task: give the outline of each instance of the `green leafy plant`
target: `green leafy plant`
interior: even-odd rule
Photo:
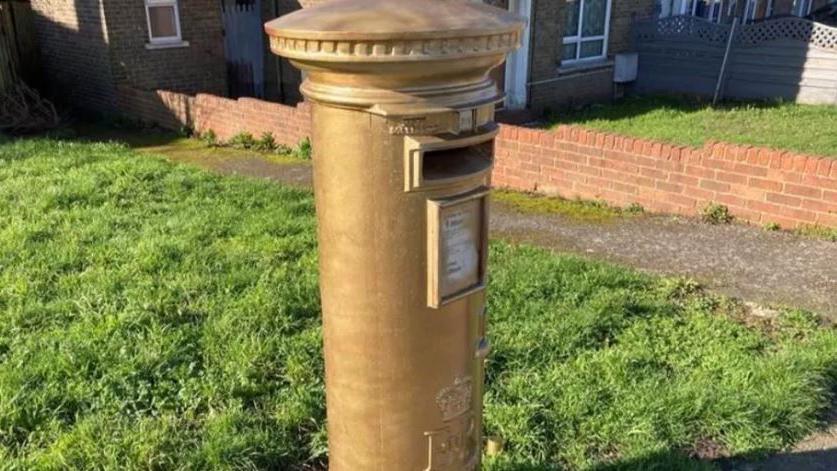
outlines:
[[[187,138],[192,137],[193,137],[194,133],[194,131],[190,126],[186,125],[181,125],[178,130],[177,133],[179,137]]]
[[[261,137],[255,142],[254,149],[263,152],[272,152],[276,150],[277,144],[273,135],[269,132],[266,132],[261,135]]]
[[[716,203],[708,203],[702,210],[701,217],[704,222],[715,225],[728,224],[734,220],[734,216],[729,212],[729,208],[724,205]]]
[[[246,150],[253,149],[257,146],[257,142],[251,133],[247,132],[240,132],[234,136],[229,140],[228,145],[234,148],[239,149],[244,149]]]
[[[219,147],[220,143],[215,132],[211,129],[199,134],[199,138],[203,143],[209,147]]]
[[[277,144],[276,149],[275,147],[274,152],[275,154],[284,155],[293,155],[294,153],[294,149],[284,144]]]
[[[294,152],[294,155],[302,159],[307,160],[311,160],[312,156],[312,147],[310,139],[306,137],[300,141],[297,147]]]
[[[640,204],[635,202],[627,206],[624,210],[626,213],[635,215],[642,214],[645,212],[645,208]]]
[[[781,228],[779,224],[774,222],[769,222],[764,225],[764,230],[772,232],[779,231]]]
[[[818,225],[805,225],[796,229],[794,232],[800,235],[813,238],[834,242],[837,242],[837,228],[830,228]]]

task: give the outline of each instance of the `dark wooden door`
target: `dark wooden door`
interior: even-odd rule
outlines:
[[[261,14],[261,0],[221,0],[222,14],[224,30],[224,43],[227,71],[229,95],[235,97],[246,96],[264,98],[264,37]]]

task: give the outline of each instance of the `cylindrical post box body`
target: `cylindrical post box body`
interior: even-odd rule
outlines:
[[[474,465],[451,467],[446,465],[476,463],[480,448],[479,387],[482,383],[482,359],[477,355],[484,304],[481,294],[469,295],[439,308],[428,307],[426,250],[428,242],[426,224],[428,200],[467,193],[487,186],[487,173],[435,191],[404,192],[404,137],[391,135],[386,118],[317,104],[314,109],[314,177],[319,227],[321,287],[324,319],[325,351],[331,470],[418,469],[410,464],[427,462],[431,469],[472,469]]]
[[[502,97],[487,75],[517,43],[521,24],[515,17],[484,5],[442,0],[428,0],[420,10],[405,1],[359,0],[338,2],[287,16],[267,25],[273,51],[289,57],[308,74],[302,91],[313,104],[314,187],[317,212],[324,333],[330,469],[338,471],[391,470],[477,470],[481,451],[483,363],[489,347],[485,336],[485,297],[489,180],[493,160],[494,106]],[[460,26],[454,33],[422,9],[435,7]],[[411,27],[404,17],[421,24],[421,31],[402,31]],[[335,25],[367,29],[348,32],[334,29]],[[461,15],[477,15],[463,25]]]

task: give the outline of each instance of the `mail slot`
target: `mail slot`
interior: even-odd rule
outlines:
[[[480,133],[464,137],[455,135],[407,137],[405,144],[405,183],[407,191],[419,191],[448,186],[468,179],[473,180],[484,179],[491,172],[493,165],[493,147],[498,128],[496,124],[490,124]]]
[[[477,2],[442,0],[334,0],[285,16],[266,24],[272,50],[306,72],[301,91],[312,104],[313,169],[318,228],[320,281],[323,316],[330,469],[336,471],[392,470],[396,471],[478,470],[482,446],[482,403],[485,359],[491,348],[485,333],[487,316],[489,192],[495,134],[494,109],[503,96],[489,75],[519,43],[523,21],[505,11]]]

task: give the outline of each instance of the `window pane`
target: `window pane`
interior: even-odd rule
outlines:
[[[582,0],[567,0],[566,7],[566,21],[564,33],[565,37],[578,35],[580,12],[580,5]]]
[[[584,0],[584,14],[582,30],[582,37],[597,36],[604,35],[607,10],[607,0]]]
[[[151,36],[154,38],[173,37],[177,37],[177,31],[174,6],[156,6],[148,8],[149,16],[149,22],[151,30]]]
[[[562,61],[575,60],[577,52],[577,43],[572,43],[570,44],[564,44],[562,54]]]
[[[580,58],[588,58],[602,56],[603,52],[604,43],[601,39],[596,41],[588,41],[581,43]]]

